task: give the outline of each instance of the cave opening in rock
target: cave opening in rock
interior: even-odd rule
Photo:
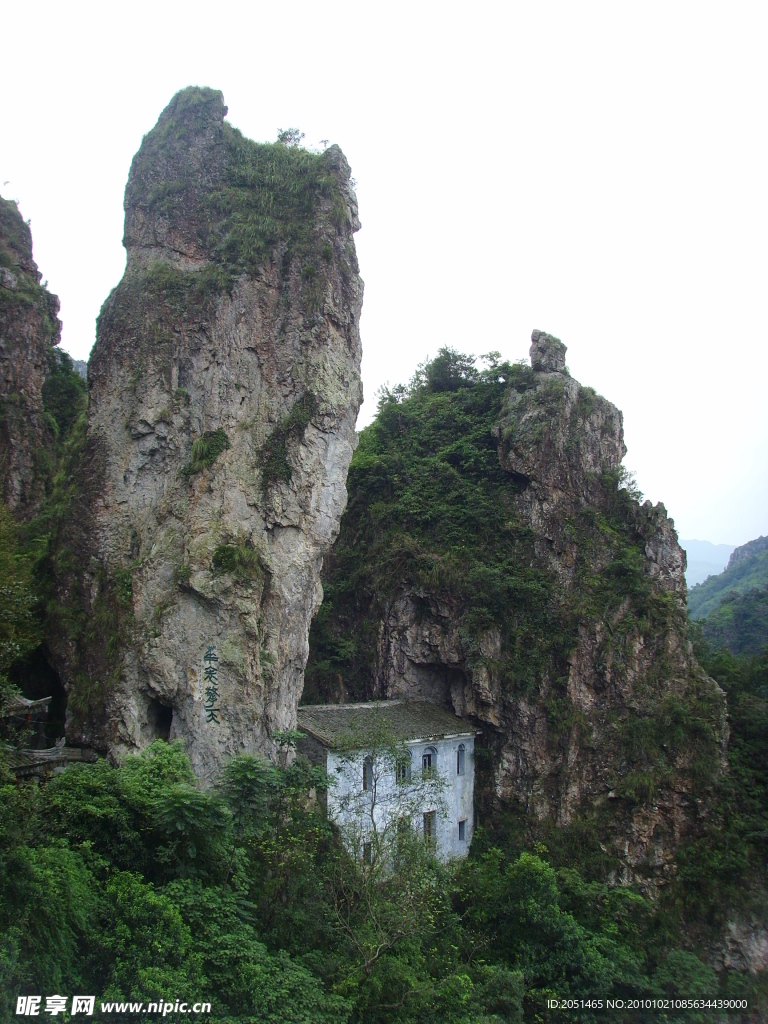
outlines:
[[[51,697],[47,713],[36,716],[29,724],[30,734],[25,743],[37,749],[53,746],[57,740],[64,736],[67,701],[67,693],[56,670],[51,666],[47,649],[42,645],[23,661],[13,666],[9,673],[10,681],[18,687],[24,697],[31,700],[39,700],[47,697]]]
[[[450,708],[460,715],[464,715],[465,693],[468,684],[467,676],[462,667],[442,664],[421,664],[412,662],[409,666],[408,681],[397,695],[417,700],[427,700]]]
[[[169,742],[173,715],[173,709],[156,698],[151,698],[148,705],[147,712],[147,717],[149,729],[153,739],[159,739]]]

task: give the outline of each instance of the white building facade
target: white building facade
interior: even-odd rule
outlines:
[[[325,766],[330,782],[327,794],[327,815],[340,829],[348,849],[367,861],[383,848],[392,847],[398,831],[408,827],[430,844],[441,861],[467,856],[474,829],[474,746],[477,729],[440,706],[428,702],[395,700],[362,704],[311,706],[298,708],[298,728],[306,735],[298,749]]]

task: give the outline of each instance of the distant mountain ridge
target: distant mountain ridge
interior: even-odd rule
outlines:
[[[679,542],[686,552],[687,557],[686,580],[689,589],[704,582],[708,577],[718,575],[724,570],[735,546],[727,544],[714,544],[708,541],[681,539]]]

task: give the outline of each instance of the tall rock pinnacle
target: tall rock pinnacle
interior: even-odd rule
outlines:
[[[346,503],[345,477],[355,447],[355,421],[361,401],[359,319],[363,295],[352,234],[360,227],[348,163],[336,145],[320,155],[282,144],[253,144],[227,123],[221,94],[214,90],[189,88],[176,95],[145,139],[132,164],[125,199],[126,274],[102,307],[90,367],[89,441],[83,480],[90,540],[82,533],[80,547],[92,549],[84,590],[91,620],[109,622],[109,637],[92,630],[79,656],[67,734],[118,753],[138,749],[160,736],[183,739],[198,774],[211,780],[226,757],[244,751],[272,751],[279,731],[292,728],[303,683],[309,623],[321,600],[320,569]]]
[[[40,283],[41,275],[33,258],[31,233],[14,202],[0,198],[0,484],[2,500],[21,518],[28,518],[35,513],[44,494],[44,464],[49,463],[54,441],[45,400],[45,380],[55,363],[54,348],[60,340],[59,300]]]

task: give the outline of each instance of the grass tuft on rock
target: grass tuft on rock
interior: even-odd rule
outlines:
[[[212,558],[212,566],[215,573],[228,574],[242,581],[256,581],[264,576],[260,556],[256,550],[244,544],[219,545],[214,552]]]
[[[206,468],[210,468],[221,454],[230,447],[230,442],[222,427],[214,431],[207,431],[193,443],[190,461],[182,467],[181,474],[188,477],[200,472]]]
[[[317,409],[317,398],[308,391],[295,403],[290,413],[278,425],[263,446],[259,454],[262,488],[264,494],[276,483],[281,482],[288,483],[291,479],[292,472],[288,459],[288,449],[291,441],[301,441],[312,417]]]

